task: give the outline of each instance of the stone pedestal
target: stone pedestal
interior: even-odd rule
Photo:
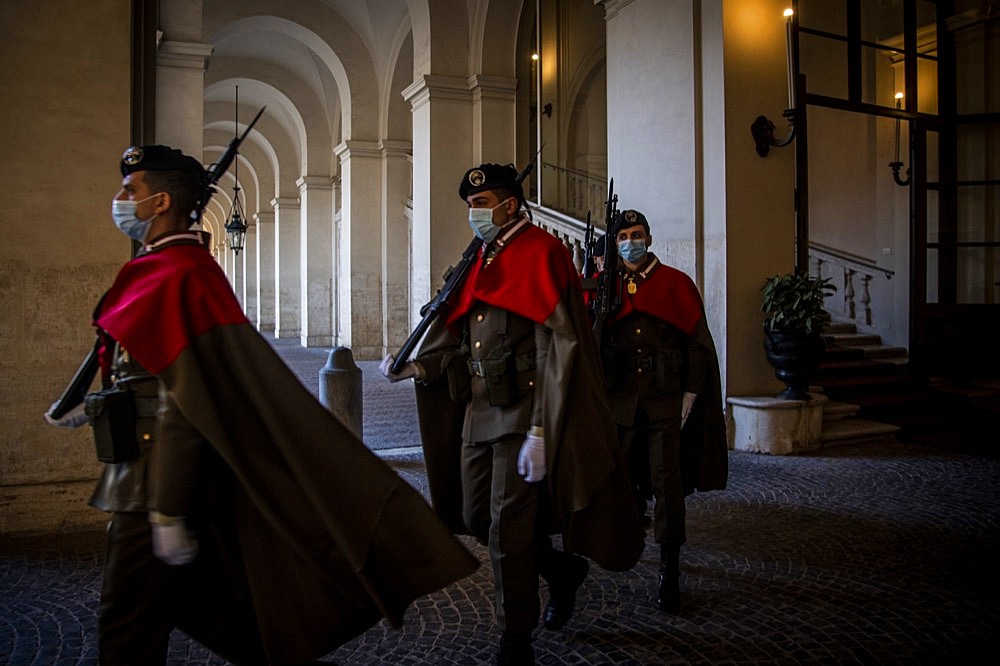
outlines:
[[[727,431],[730,448],[734,450],[785,455],[820,448],[823,422],[823,409],[829,400],[824,394],[810,394],[810,400],[786,400],[773,397],[731,397],[726,400],[729,405]]]

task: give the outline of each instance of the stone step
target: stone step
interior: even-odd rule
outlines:
[[[881,345],[882,341],[881,336],[875,334],[855,333],[833,333],[825,332],[824,336],[845,347],[872,346],[876,346]]]
[[[830,421],[824,421],[821,434],[821,441],[824,446],[831,445],[866,443],[895,439],[896,433],[901,429],[897,426],[859,418],[849,418]]]
[[[853,333],[857,331],[856,325],[852,323],[832,321],[824,329],[824,334],[829,334],[834,333],[838,334],[849,333]]]
[[[883,345],[854,347],[861,350],[864,358],[900,365],[904,365],[909,362],[908,353],[908,349],[904,347],[900,347]]]
[[[823,418],[824,424],[834,421],[850,418],[856,415],[860,408],[858,405],[836,401],[830,401],[823,407]]]

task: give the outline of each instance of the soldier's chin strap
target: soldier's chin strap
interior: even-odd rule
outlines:
[[[204,209],[216,191],[215,185],[226,172],[238,153],[238,148],[260,117],[267,106],[261,108],[242,135],[234,138],[218,161],[209,166],[206,170],[202,183],[201,192],[198,202],[191,213],[191,224],[195,224],[200,222]]]

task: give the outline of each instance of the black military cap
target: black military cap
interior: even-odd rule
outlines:
[[[185,172],[196,178],[200,179],[205,175],[205,170],[201,163],[194,158],[186,155],[179,150],[161,145],[151,145],[147,146],[131,146],[123,154],[120,164],[120,169],[123,176],[140,171],[176,171]]]
[[[517,170],[512,164],[502,165],[490,163],[484,163],[467,171],[463,177],[459,189],[459,196],[464,201],[471,195],[484,191],[502,188],[510,190],[517,195],[519,202],[523,202],[523,191],[522,186],[518,179],[519,174]]]
[[[647,218],[639,211],[629,209],[620,212],[617,221],[617,228],[618,230],[642,224],[647,234],[651,233]]]
[[[604,257],[606,250],[606,233],[594,240],[591,245],[591,255],[594,257]]]

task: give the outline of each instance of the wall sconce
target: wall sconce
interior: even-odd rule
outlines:
[[[893,179],[898,186],[904,187],[909,185],[910,181],[910,169],[907,167],[905,179],[900,177],[899,173],[904,163],[900,159],[900,119],[896,117],[895,124],[894,161],[888,165],[892,171]],[[895,92],[895,109],[900,110],[904,96],[904,92]]]
[[[789,126],[789,133],[782,141],[774,138],[775,125],[763,115],[758,116],[751,126],[751,132],[754,139],[756,150],[759,156],[764,157],[768,154],[771,146],[782,147],[789,145],[794,139],[796,134],[796,123],[798,112],[796,108],[797,93],[796,89],[797,69],[795,65],[794,30],[793,21],[794,11],[790,8],[783,11],[786,23],[786,58],[788,89],[788,108],[781,114],[787,119]]]

